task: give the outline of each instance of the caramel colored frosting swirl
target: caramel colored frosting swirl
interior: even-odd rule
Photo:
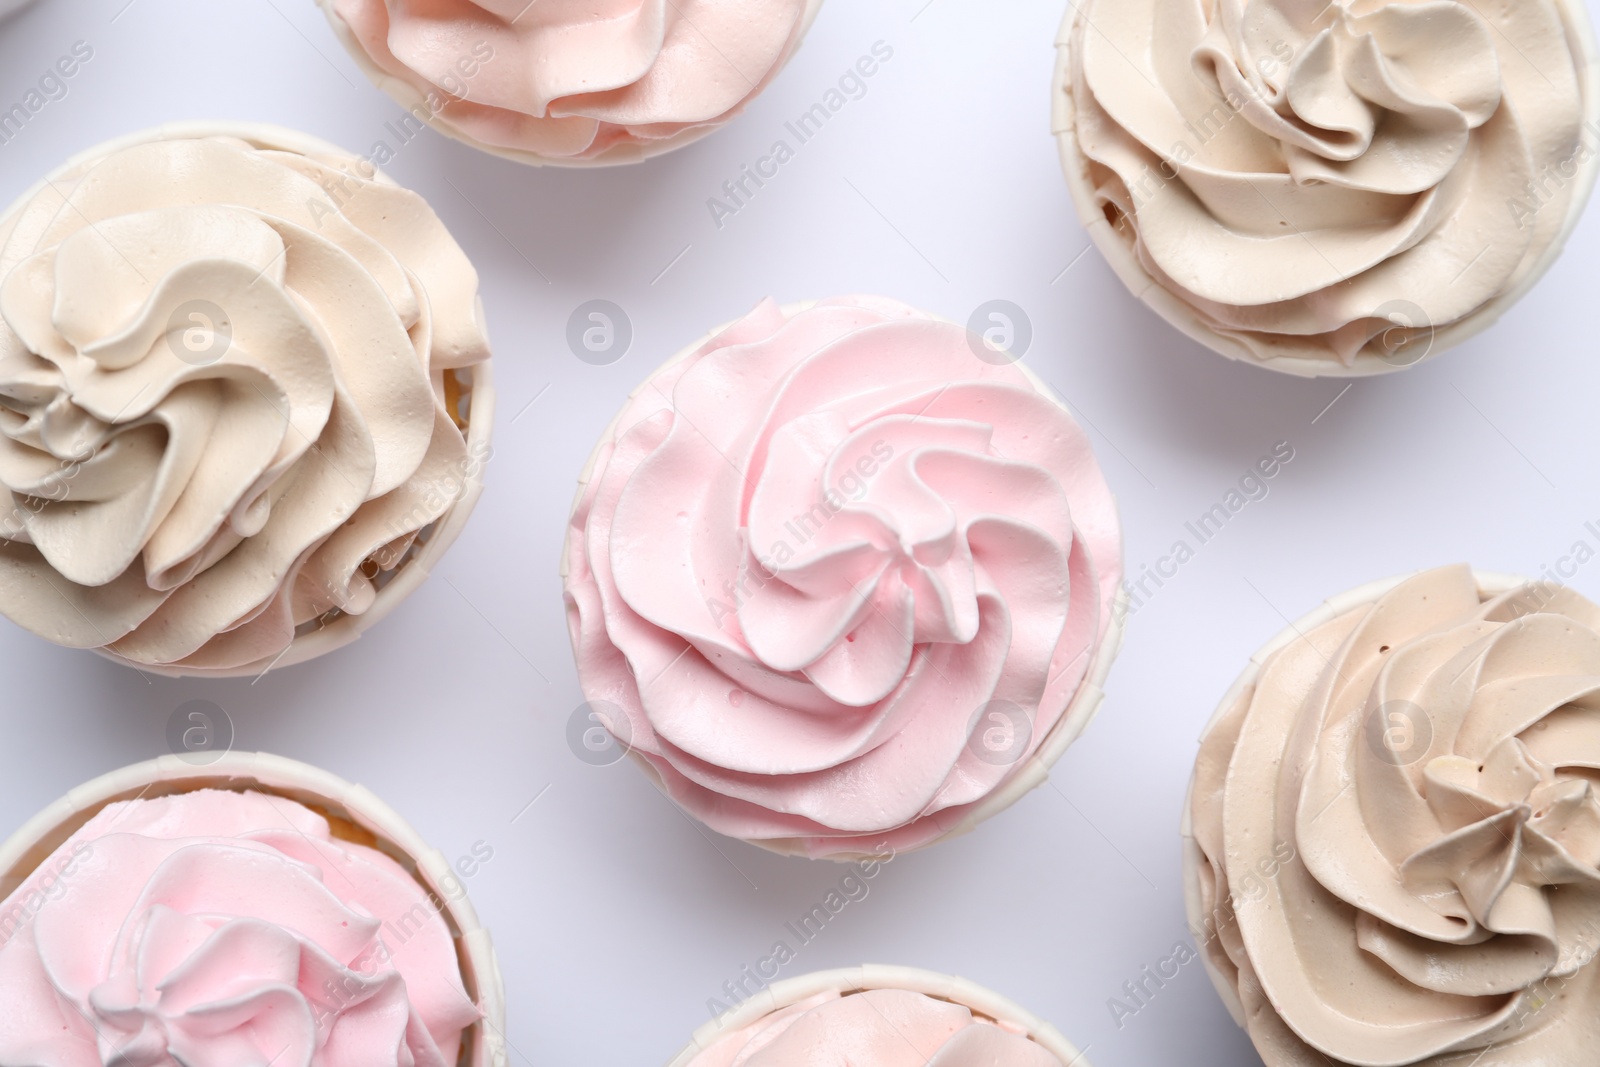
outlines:
[[[1073,124],[1093,193],[1144,271],[1212,331],[1235,340],[1257,359],[1285,356],[1350,364],[1365,351],[1400,366],[1427,353],[1407,327],[1431,333],[1519,293],[1549,264],[1569,224],[1569,209],[1586,196],[1597,129],[1585,135],[1578,61],[1583,42],[1570,39],[1558,0],[1485,4],[1438,0],[1086,0],[1069,38]]]
[[[1206,954],[1213,976],[1270,1067],[1337,1064],[1519,1067],[1590,1062],[1600,1036],[1600,965],[1600,678],[1600,607],[1561,587],[1539,582],[1486,598],[1466,566],[1428,571],[1337,615],[1265,657],[1258,673],[1223,710],[1202,743],[1191,804],[1191,921],[1207,929]]]
[[[873,1067],[1062,1067],[1060,1060],[1043,1046],[976,1015],[963,1006],[907,990],[879,989],[844,995],[831,990],[774,1011],[750,1025],[727,1033],[690,1062],[689,1067],[818,1067],[837,1064],[869,1064]]]
[[[423,6],[403,0],[320,0],[346,44],[385,88],[412,108],[414,115],[467,142],[498,152],[552,161],[633,160],[731,120],[778,73],[797,46],[820,0],[437,0]]]
[[[330,612],[364,613],[421,532],[455,506],[473,462],[459,426],[461,370],[488,359],[472,266],[425,202],[354,159],[297,150],[264,130],[229,136],[175,130],[128,141],[75,162],[24,197],[0,225],[0,610],[27,629],[66,646],[104,649],[132,663],[227,671],[274,660],[302,629]]]

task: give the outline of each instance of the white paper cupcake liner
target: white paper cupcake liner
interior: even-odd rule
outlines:
[[[1306,634],[1348,612],[1372,604],[1418,572],[1371,582],[1331,598],[1281,631],[1258,650],[1218,704],[1201,735],[1201,743],[1249,688],[1256,684],[1267,662],[1280,650],[1304,638]],[[1200,873],[1206,857],[1194,838],[1192,813],[1195,782],[1192,774],[1181,819],[1183,854],[1182,865],[1187,919],[1190,930],[1209,930],[1214,916],[1207,913],[1203,900]],[[1235,983],[1216,969],[1208,952],[1200,951],[1200,957],[1213,984],[1241,1029],[1246,1025],[1244,1011]],[[1474,571],[1481,598],[1491,598],[1529,583],[1528,579],[1501,573]]]
[[[410,83],[385,71],[375,63],[345,22],[334,10],[334,0],[317,0],[340,42],[367,78],[410,114],[416,115],[418,109],[428,116],[427,124],[441,134],[482,152],[525,165],[576,168],[617,166],[637,163],[689,145],[720,130],[727,123],[716,123],[692,127],[672,136],[645,144],[619,144],[592,158],[550,157],[532,151],[488,145],[448,121],[443,115],[434,113],[423,93]],[[821,8],[823,0],[807,0],[807,8],[802,17],[801,38],[784,61],[785,66],[798,50]]]
[[[731,1030],[748,1026],[773,1012],[831,990],[844,995],[886,989],[910,991],[956,1004],[1036,1043],[1056,1057],[1064,1067],[1090,1067],[1083,1054],[1054,1027],[1006,997],[964,979],[910,967],[882,965],[863,966],[816,972],[777,982],[696,1031],[688,1046],[670,1061],[667,1067],[684,1067]]]
[[[962,816],[959,822],[919,848],[925,848],[970,832],[982,822],[1006,810],[1047,780],[1052,766],[1093,721],[1103,704],[1105,682],[1122,647],[1128,613],[1126,591],[1119,588],[1108,627],[1094,653],[1094,658],[1077,692],[1037,750],[1020,765],[1016,774]],[[601,450],[611,440],[629,404],[626,400],[599,438],[583,468],[568,516],[575,514],[592,479]],[[714,329],[661,364],[629,393],[629,402],[667,369],[692,355],[735,323],[729,322]],[[739,839],[782,855],[809,856],[803,838]],[[1024,373],[1040,394],[1061,405],[1077,421],[1051,387],[1019,359],[1012,364]],[[671,799],[656,769],[641,754],[630,750],[629,754],[660,790]],[[864,846],[861,851],[833,854],[826,858],[842,863],[857,862],[882,857]],[[561,556],[560,573],[564,586],[569,574],[568,563],[573,528],[570,520]],[[816,305],[816,300],[784,304],[781,309],[787,318]]]
[[[150,664],[129,660],[106,649],[94,649],[102,656],[145,673],[169,677],[256,677],[268,670],[304,663],[350,644],[383,619],[420,586],[460,534],[484,490],[487,460],[472,462],[462,474],[462,489],[456,500],[378,590],[373,604],[362,614],[339,613],[319,629],[296,636],[286,652],[241,666],[223,669]],[[78,153],[23,194],[6,213],[29,201],[59,175],[111,153],[144,143],[212,136],[227,136],[302,154],[360,161],[349,151],[305,133],[268,124],[245,123],[185,122],[168,124],[115,139]],[[470,380],[468,425],[464,431],[468,457],[489,457],[496,398],[491,361],[455,372],[464,383]],[[396,184],[379,170],[375,180]],[[485,321],[481,300],[478,320]]]
[[[1302,377],[1358,378],[1395,372],[1432,359],[1493,325],[1505,312],[1537,284],[1559,256],[1582,215],[1600,171],[1600,146],[1578,169],[1569,214],[1560,233],[1520,283],[1462,319],[1433,328],[1427,354],[1413,362],[1391,361],[1365,350],[1348,366],[1334,358],[1322,359],[1299,356],[1256,357],[1241,341],[1211,328],[1194,309],[1155,280],[1138,261],[1128,243],[1105,216],[1088,176],[1087,162],[1077,142],[1070,41],[1081,12],[1078,0],[1068,0],[1068,9],[1057,38],[1057,58],[1052,97],[1052,131],[1056,136],[1066,181],[1082,226],[1130,292],[1185,335],[1223,356],[1255,366]],[[1573,51],[1587,130],[1580,136],[1591,138],[1600,125],[1600,54],[1584,0],[1558,0]]]
[[[94,815],[113,802],[214,789],[243,791],[251,789],[295,800],[335,820],[346,822],[376,837],[374,846],[410,872],[428,893],[455,939],[464,986],[485,1017],[468,1032],[458,1067],[504,1067],[508,1062],[505,1039],[505,995],[494,946],[445,855],[427,845],[405,819],[363,786],[354,785],[318,768],[277,756],[234,752],[202,767],[171,756],[123,768],[74,789],[33,818],[0,846],[0,899],[5,899]]]

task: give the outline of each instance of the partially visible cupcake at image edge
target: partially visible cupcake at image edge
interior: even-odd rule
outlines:
[[[714,830],[781,852],[845,860],[917,848],[970,829],[1043,781],[1050,766],[1093,717],[1121,637],[1122,544],[1116,506],[1084,431],[1036,377],[977,335],[884,298],[852,297],[784,309],[771,301],[668,362],[639,387],[599,443],[580,485],[563,564],[570,625],[586,706],[680,806]]]
[[[371,793],[308,766],[270,756],[229,753],[201,767],[173,757],[127,768],[76,789],[0,846],[0,1064],[112,1065],[174,1063],[203,1067],[274,1063],[294,1067],[493,1067],[504,1062],[504,999],[493,948],[449,863]]]
[[[1202,741],[1184,824],[1188,918],[1211,978],[1269,1067],[1321,1064],[1507,1067],[1593,1062],[1600,1031],[1600,607],[1558,583],[1478,574],[1463,564],[1381,582],[1333,598],[1261,649],[1224,700]]]
[[[1222,0],[1204,5],[1170,0],[1088,0],[1070,5],[1060,38],[1053,118],[1067,180],[1082,223],[1128,288],[1180,330],[1225,356],[1296,375],[1362,376],[1400,370],[1437,355],[1494,323],[1546,273],[1576,225],[1600,169],[1600,63],[1584,0],[1526,0],[1494,6],[1443,0],[1307,3],[1296,0]]]
[[[269,127],[195,124],[150,130],[84,153],[29,191],[0,220],[0,613],[42,637],[158,673],[238,675],[303,661],[353,640],[407,596],[458,534],[482,489],[494,405],[477,274],[427,202],[355,157],[301,134]]]
[[[421,9],[398,0],[318,0],[342,43],[370,79],[407,110],[406,126],[424,123],[471,146],[521,163],[578,166],[632,163],[688,144],[718,129],[740,113],[786,65],[821,7],[820,0],[623,0],[597,5],[500,0],[444,0]]]
[[[703,1027],[668,1067],[811,1067],[822,1064],[868,1064],[885,1067],[1088,1067],[1088,1061],[1057,1029],[1006,998],[965,980],[907,967],[869,965],[805,975],[777,983]]]

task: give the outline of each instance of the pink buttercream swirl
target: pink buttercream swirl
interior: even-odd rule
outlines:
[[[454,1067],[465,1031],[482,1017],[465,992],[449,929],[422,887],[393,860],[374,849],[334,839],[326,819],[294,801],[257,793],[201,792],[108,805],[61,847],[0,909],[0,1063],[77,1067],[224,1067],[270,1063],[278,1067]]]
[[[668,143],[681,143],[689,132],[726,123],[763,89],[797,47],[815,4],[802,0],[506,0],[320,0],[349,47],[395,97],[422,107],[423,117],[454,136],[488,149],[549,159],[636,158]]]
[[[1061,721],[1105,646],[1122,562],[1116,507],[1083,431],[1019,367],[978,359],[967,332],[887,300],[849,297],[789,315],[770,301],[690,354],[665,366],[633,397],[600,447],[573,519],[566,567],[570,625],[586,695],[618,735],[653,767],[669,795],[718,832],[814,855],[844,855],[883,842],[902,850],[921,846],[958,827],[976,806],[1012,780],[1058,724],[1075,732],[1083,723]]]
[[[1005,1025],[975,1015],[967,1007],[908,990],[883,989],[843,994],[830,990],[774,1011],[750,1025],[727,1033],[690,1062],[689,1067],[810,1067],[821,1064],[870,1064],[874,1067],[1062,1067],[1060,1059],[1044,1047]]]

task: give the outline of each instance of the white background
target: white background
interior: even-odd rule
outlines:
[[[895,860],[785,973],[872,961],[953,971],[1011,996],[1057,1024],[1100,1067],[1257,1063],[1196,963],[1119,1029],[1107,1001],[1184,939],[1177,826],[1197,737],[1213,706],[1254,649],[1324,597],[1378,577],[1461,559],[1490,570],[1536,573],[1583,540],[1600,549],[1597,448],[1594,280],[1600,270],[1600,216],[1591,213],[1546,281],[1495,328],[1444,358],[1382,381],[1300,381],[1229,363],[1181,337],[1125,293],[1075,222],[1049,131],[1049,89],[1061,0],[831,0],[793,64],[737,123],[702,143],[638,167],[600,171],[533,170],[479,154],[430,132],[403,149],[388,171],[428,197],[480,268],[495,346],[501,408],[488,491],[464,535],[428,585],[354,648],[254,682],[158,681],[0,624],[0,836],[85,779],[164,752],[167,718],[186,700],[214,700],[237,724],[237,745],[307,760],[372,787],[451,857],[487,842],[495,857],[468,885],[502,952],[515,1064],[663,1064],[707,1018],[706,1003],[827,892],[843,872],[700,833],[626,763],[594,769],[569,751],[565,727],[580,698],[566,635],[557,560],[576,476],[597,435],[635,383],[666,356],[770,294],[786,302],[862,290],[890,295],[959,321],[992,297],[1021,304],[1036,330],[1027,362],[1064,391],[1090,429],[1124,510],[1130,573],[1154,562],[1276,442],[1293,445],[1292,463],[1134,617],[1100,717],[1040,789],[969,837]],[[366,153],[401,112],[359,74],[307,0],[46,0],[0,27],[0,108],[7,108],[80,39],[95,57],[0,155],[0,202],[10,200],[70,154],[135,129],[188,118],[285,123]],[[705,202],[881,39],[895,57],[745,210],[717,230]],[[564,342],[568,315],[596,297],[625,307],[637,331],[630,353],[609,368],[580,363]],[[1572,584],[1600,597],[1600,565],[1590,564]]]

